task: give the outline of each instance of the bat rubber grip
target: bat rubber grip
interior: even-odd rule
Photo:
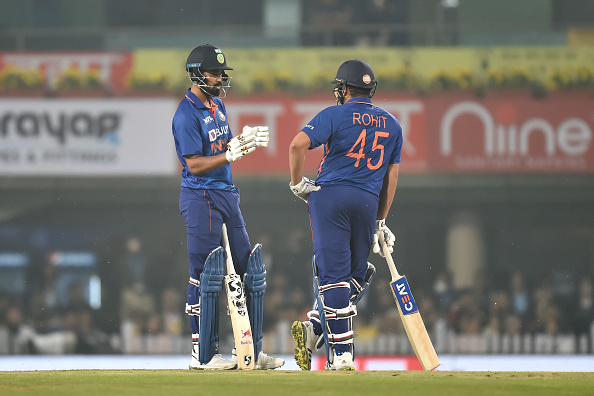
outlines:
[[[384,235],[382,231],[379,234],[379,238],[380,246],[381,248],[388,265],[392,279],[393,280],[395,280],[401,277],[396,268],[392,257],[388,247],[385,241]]]

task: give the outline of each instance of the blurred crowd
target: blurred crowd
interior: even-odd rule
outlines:
[[[408,21],[408,0],[314,0],[305,0],[303,4],[303,21],[306,26],[315,29],[315,32],[307,30],[302,45],[363,46],[385,46],[404,45],[408,44],[408,33],[405,29],[399,30],[394,25],[405,25]],[[355,29],[354,25],[358,25],[359,29]]]
[[[56,268],[49,263],[34,277],[28,280],[25,295],[0,294],[0,354],[72,354],[149,353],[186,353],[190,341],[190,328],[185,313],[186,269],[183,254],[177,272],[174,265],[160,267],[160,273],[150,267],[139,237],[130,237],[112,268],[112,277],[103,281],[103,303],[100,309],[91,307],[82,284],[74,282],[69,285],[66,299],[55,288]],[[483,346],[488,339],[529,335],[568,336],[587,344],[573,350],[594,353],[592,347],[594,316],[594,288],[592,278],[584,275],[574,282],[561,282],[545,274],[527,279],[524,273],[517,271],[505,275],[506,282],[486,282],[478,280],[472,288],[456,289],[445,270],[429,280],[410,277],[409,281],[422,316],[439,352],[499,352]],[[313,300],[311,282],[311,260],[303,244],[308,237],[304,231],[296,230],[285,236],[286,245],[282,246],[283,257],[274,257],[274,251],[264,249],[264,258],[268,273],[265,307],[265,348],[272,353],[291,353],[293,346],[289,325],[295,320],[304,320]],[[405,334],[393,298],[389,291],[387,273],[379,270],[364,299],[359,304],[354,324],[358,337],[356,341],[361,353],[387,353],[391,351],[370,346],[383,336]],[[221,345],[232,342],[230,321],[221,316]],[[263,244],[270,246],[269,235],[256,236]],[[221,312],[225,312],[226,299],[221,296]],[[467,344],[482,341],[482,347],[455,344]],[[536,352],[527,346],[518,352]]]

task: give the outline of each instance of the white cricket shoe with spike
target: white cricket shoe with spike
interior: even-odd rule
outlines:
[[[284,365],[284,359],[269,356],[260,350],[255,366],[255,370],[270,370],[278,368]]]
[[[316,348],[316,344],[320,336],[316,336],[314,332],[313,325],[310,321],[296,321],[292,324],[291,333],[295,341],[296,345],[294,352],[295,361],[302,370],[309,371],[311,370],[312,355]]]
[[[349,352],[345,352],[340,355],[334,354],[333,363],[326,362],[325,366],[325,370],[349,371],[355,370],[352,354]]]
[[[221,354],[215,354],[209,362],[205,364],[200,363],[198,356],[198,349],[197,345],[192,348],[192,358],[188,369],[199,370],[228,370],[235,369],[237,366],[236,362],[223,358]]]
[[[271,357],[264,353],[265,352],[260,351],[258,358],[254,367],[255,370],[269,370],[278,368],[284,365],[284,360],[280,358]],[[232,361],[235,362],[237,361],[236,350],[234,347],[232,350]]]

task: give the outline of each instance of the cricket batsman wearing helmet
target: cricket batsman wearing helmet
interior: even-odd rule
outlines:
[[[385,223],[396,189],[403,138],[400,124],[394,116],[373,104],[371,100],[377,85],[372,68],[365,62],[358,60],[348,60],[340,66],[333,82],[335,99],[338,105],[326,108],[316,115],[295,137],[290,145],[289,156],[291,179],[290,188],[295,195],[308,203],[313,240],[313,272],[315,300],[313,309],[308,314],[309,321],[294,321],[291,332],[296,343],[295,360],[303,370],[311,370],[311,354],[324,343],[326,351],[326,370],[355,370],[352,319],[357,314],[356,305],[366,291],[375,272],[374,266],[366,261],[372,247],[375,253],[381,253],[377,240],[382,232],[392,252],[395,238]],[[306,151],[324,144],[324,153],[315,182],[303,176],[303,165]]]
[[[190,369],[202,369],[221,370],[237,368],[236,361],[223,358],[218,349],[219,333],[219,295],[223,287],[224,269],[224,250],[221,246],[222,224],[226,224],[232,259],[236,272],[243,280],[251,325],[257,369],[275,369],[285,364],[282,359],[271,357],[261,352],[262,338],[263,303],[266,273],[263,263],[260,243],[252,250],[241,211],[239,207],[240,193],[233,183],[230,163],[252,152],[258,147],[267,147],[269,140],[268,126],[245,126],[241,134],[234,137],[229,126],[225,105],[221,99],[230,85],[231,77],[227,75],[228,67],[224,53],[214,45],[206,44],[193,48],[186,61],[186,70],[192,85],[179,105],[173,119],[172,128],[178,159],[183,167],[179,206],[187,228],[187,247],[190,264],[190,277],[187,295],[186,311],[190,317],[193,345]]]

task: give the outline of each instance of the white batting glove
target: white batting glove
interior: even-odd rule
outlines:
[[[372,243],[372,249],[374,253],[379,253],[380,256],[384,257],[384,254],[379,242],[380,240],[380,233],[383,233],[386,244],[390,253],[393,253],[393,248],[395,241],[395,237],[391,230],[387,227],[385,223],[385,218],[380,220],[376,220],[376,225]]]
[[[229,141],[227,145],[226,158],[228,162],[232,162],[236,160],[240,159],[245,155],[250,153],[256,149],[256,144],[254,140],[254,135],[245,135],[241,134],[238,136],[234,137]]]
[[[269,144],[269,133],[268,126],[257,126],[253,127],[247,126],[243,127],[242,135],[253,135],[256,147],[267,147]]]
[[[316,191],[320,190],[321,186],[316,186],[314,181],[306,177],[302,177],[302,180],[297,184],[293,186],[289,182],[289,186],[294,195],[301,199],[307,203],[308,196],[312,191]]]

